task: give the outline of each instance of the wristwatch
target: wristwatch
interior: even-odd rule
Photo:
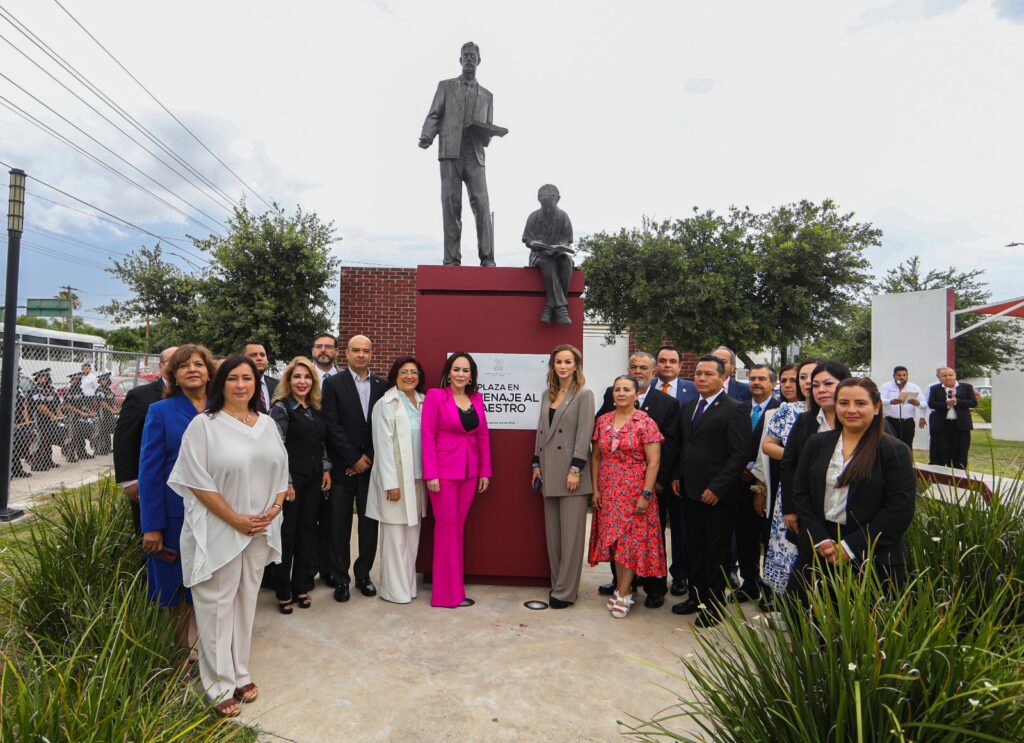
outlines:
[[[653,494],[653,491],[645,489],[641,492],[641,497],[650,500]]]

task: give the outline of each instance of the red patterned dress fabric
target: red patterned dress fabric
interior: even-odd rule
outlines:
[[[643,411],[638,410],[618,431],[614,430],[614,411],[601,416],[597,421],[593,438],[601,453],[598,486],[601,498],[601,507],[594,510],[591,528],[589,562],[591,566],[612,559],[644,576],[666,575],[666,557],[661,537],[657,497],[651,496],[646,514],[638,516],[633,512],[643,489],[647,467],[644,445],[665,440],[655,422]]]

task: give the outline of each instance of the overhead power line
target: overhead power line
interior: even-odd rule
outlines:
[[[52,80],[127,138],[177,176],[194,188],[197,192],[222,208],[230,211],[233,206],[237,206],[237,202],[226,196],[222,196],[217,193],[211,193],[157,154],[108,117],[21,49],[4,35],[0,33],[0,38]]]
[[[235,179],[252,193],[269,208],[272,208],[270,203],[265,199],[233,170],[168,108],[133,74],[69,11],[63,6],[59,0],[54,0],[55,4],[63,10],[80,29],[93,41],[144,91],[183,129],[206,151],[224,167]]]
[[[7,108],[19,116],[94,162],[113,174],[147,194],[169,208],[214,234],[219,234],[216,229],[195,218],[152,191],[86,150],[32,115],[5,97],[0,94],[0,104]]]
[[[0,17],[7,21],[16,30],[75,80],[137,130],[200,180],[232,204],[237,205],[237,202],[207,177],[142,124],[65,59],[9,11],[0,4]]]
[[[67,124],[122,162],[156,185],[163,189],[189,207],[226,229],[225,225],[217,219],[177,194],[170,188],[163,183],[157,180],[71,121],[7,76],[0,71],[0,76],[33,100],[55,115]],[[197,220],[193,220],[200,224],[204,224]],[[171,206],[168,202],[164,201],[167,205]]]
[[[27,240],[23,240],[22,245],[34,252],[61,260],[70,263],[84,267],[102,270],[106,270],[109,266],[61,251]]]

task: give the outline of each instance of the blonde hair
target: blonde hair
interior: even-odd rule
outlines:
[[[319,375],[312,361],[304,356],[297,356],[292,359],[286,367],[274,395],[272,403],[288,398],[293,396],[290,380],[291,375],[298,366],[303,366],[308,369],[312,377],[312,386],[307,396],[309,405],[315,410],[319,411],[321,407],[321,389]]]
[[[582,354],[576,347],[569,344],[560,344],[553,349],[549,357],[547,381],[549,399],[553,403],[560,391],[560,383],[554,368],[555,357],[561,352],[568,351],[573,355],[576,364],[570,384],[569,389],[573,393],[577,392],[585,386],[585,378],[582,366]]]

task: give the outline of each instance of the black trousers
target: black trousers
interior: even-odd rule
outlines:
[[[683,514],[687,527],[686,551],[691,597],[704,604],[711,610],[724,603],[726,583],[725,571],[730,560],[731,540],[737,505],[732,499],[721,499],[714,507],[684,496],[683,503]]]
[[[310,565],[314,544],[318,504],[322,501],[321,477],[293,475],[293,483],[296,493],[296,500],[284,502],[281,527],[282,553],[281,562],[275,566],[273,573],[274,587],[278,601],[284,601],[309,592],[312,586]]]
[[[370,473],[369,471],[353,476],[346,476],[342,470],[333,481],[329,506],[332,545],[330,573],[338,582],[347,584],[350,580],[349,569],[351,564],[356,581],[368,580],[374,562],[378,539],[378,521],[365,516]],[[352,566],[350,546],[354,506],[358,516],[358,557]]]
[[[743,492],[738,499],[734,519],[734,530],[737,560],[744,585],[751,587],[759,584],[762,549],[767,550],[768,521],[758,513],[753,508],[753,494],[744,482]]]
[[[668,502],[669,522],[672,536],[671,555],[671,563],[669,569],[669,573],[673,581],[688,582],[688,569],[685,550],[686,540],[686,525],[683,513],[683,504],[684,496],[670,495]]]
[[[315,518],[314,546],[311,552],[310,574],[312,578],[319,572],[323,578],[330,574],[332,548],[330,506],[329,498],[322,494],[318,501]]]
[[[909,418],[901,419],[890,417],[886,417],[886,421],[890,426],[894,434],[909,447],[913,449],[913,444],[915,432],[915,418]]]
[[[967,463],[971,441],[971,430],[961,430],[956,426],[956,421],[948,420],[943,420],[941,426],[932,430],[931,435],[936,441],[938,461],[933,463],[943,466],[952,466],[958,468],[965,468]]]

